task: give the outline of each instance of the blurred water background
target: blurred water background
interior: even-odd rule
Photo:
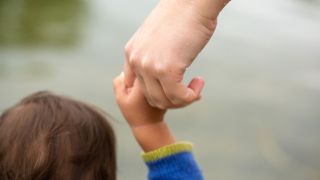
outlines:
[[[220,16],[219,25],[214,37],[189,70],[186,76],[186,83],[192,76],[201,75],[207,81],[203,96],[203,100],[186,108],[169,112],[167,119],[179,139],[192,141],[195,145],[195,154],[207,179],[240,180],[256,179],[261,180],[320,180],[320,0],[315,0],[235,0],[230,3]],[[122,118],[114,100],[112,89],[112,80],[121,70],[124,59],[123,48],[126,42],[138,27],[157,1],[115,0],[0,0],[0,112],[26,95],[36,91],[46,89],[87,101],[104,109],[115,117],[114,126],[118,136],[119,180],[139,180],[146,179],[146,170],[139,155],[140,151]]]

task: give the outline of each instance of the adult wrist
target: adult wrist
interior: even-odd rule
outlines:
[[[173,14],[177,13],[181,15],[182,13],[185,19],[186,18],[190,18],[197,19],[200,24],[207,28],[209,30],[210,30],[212,34],[215,29],[217,22],[217,18],[219,14],[223,8],[230,0],[161,0],[157,8],[160,8],[162,12],[169,12],[169,14]]]
[[[199,13],[203,16],[208,18],[209,19],[213,20],[217,18],[219,14],[222,10],[230,1],[231,0],[193,0],[194,4],[198,7]]]

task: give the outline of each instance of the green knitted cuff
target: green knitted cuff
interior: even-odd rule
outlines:
[[[162,158],[163,158],[182,152],[191,152],[193,148],[193,145],[189,142],[179,142],[177,143],[162,147],[153,151],[146,153],[142,153],[142,156],[145,162],[150,162],[158,160]]]

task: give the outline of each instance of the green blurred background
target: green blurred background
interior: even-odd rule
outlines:
[[[320,180],[320,0],[314,0],[235,0],[230,3],[220,16],[219,26],[212,40],[200,55],[186,74],[186,82],[196,75],[202,75],[207,82],[203,95],[203,100],[183,109],[169,112],[167,119],[179,139],[192,141],[195,145],[195,154],[204,172],[206,179],[241,180],[255,179],[262,180]],[[47,89],[95,104],[110,113],[115,119],[113,123],[118,136],[119,180],[137,180],[146,179],[146,170],[140,157],[140,149],[136,144],[115,103],[112,90],[112,79],[120,73],[124,61],[123,48],[125,44],[157,2],[156,0],[39,0],[0,0],[0,112],[23,97],[35,91]]]

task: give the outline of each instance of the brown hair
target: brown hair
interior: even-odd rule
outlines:
[[[112,128],[103,114],[95,108],[75,100],[65,97],[55,95],[45,91],[42,91],[31,95],[23,99],[21,102],[4,112],[0,118],[0,179],[3,180],[102,180],[116,180],[116,163],[115,136]]]

